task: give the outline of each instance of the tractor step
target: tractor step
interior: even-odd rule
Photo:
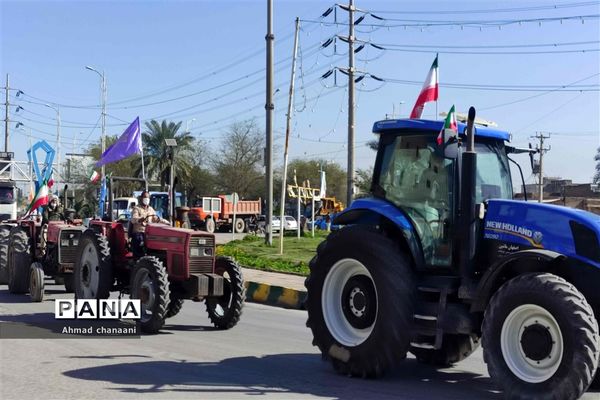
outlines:
[[[428,343],[410,342],[410,345],[413,347],[425,349],[436,349],[435,345]]]
[[[415,319],[430,321],[436,321],[438,316],[430,315],[414,314],[413,317]]]
[[[434,293],[439,293],[443,291],[441,290],[446,290],[446,293],[453,293],[457,291],[460,284],[460,279],[455,276],[423,276],[419,281],[417,288],[417,290],[421,292]]]

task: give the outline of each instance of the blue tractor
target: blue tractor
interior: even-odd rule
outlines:
[[[600,353],[598,318],[600,311],[600,216],[564,207],[514,200],[509,163],[509,154],[526,151],[509,146],[509,133],[484,126],[474,126],[475,110],[471,108],[466,124],[458,123],[459,135],[437,140],[444,121],[414,120],[386,120],[375,123],[373,130],[380,136],[372,183],[372,197],[357,200],[335,218],[334,223],[345,226],[320,244],[310,266],[310,275],[306,281],[308,318],[307,323],[324,358],[330,360],[337,371],[346,375],[373,377],[382,375],[410,352],[421,362],[438,365],[451,365],[469,356],[482,342],[484,359],[491,377],[510,399],[576,399],[586,391],[596,376]]]

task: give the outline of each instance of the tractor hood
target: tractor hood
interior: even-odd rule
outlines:
[[[149,224],[146,228],[146,244],[148,248],[155,250],[162,250],[183,251],[189,242],[188,238],[191,236],[200,237],[206,237],[211,244],[214,244],[214,235],[189,229],[174,227],[164,224]]]
[[[484,239],[494,241],[512,251],[529,248],[534,248],[550,250],[581,261],[600,267],[600,216],[581,210],[546,204],[509,200],[489,200],[483,225]]]

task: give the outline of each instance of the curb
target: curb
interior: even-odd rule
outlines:
[[[302,291],[288,288],[250,281],[245,281],[246,293],[246,301],[286,308],[303,310],[307,294],[306,291]]]

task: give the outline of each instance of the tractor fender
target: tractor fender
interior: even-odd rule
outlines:
[[[389,207],[369,207],[370,208],[357,207],[362,199],[354,202],[351,208],[344,211],[336,216],[333,221],[333,224],[346,225],[367,225],[376,226],[387,232],[393,234],[397,240],[401,240],[399,244],[407,250],[416,268],[421,268],[424,264],[424,258],[422,249],[415,230],[408,218],[402,211],[395,207],[390,207],[388,203],[379,200],[377,201],[383,203]]]
[[[536,272],[551,272],[556,273],[559,268],[562,261],[566,260],[566,256],[553,251],[541,249],[529,249],[513,253],[497,261],[485,272],[476,289],[474,301],[471,306],[471,312],[484,312],[489,301],[497,289],[505,282],[504,278],[511,278],[523,273]]]

